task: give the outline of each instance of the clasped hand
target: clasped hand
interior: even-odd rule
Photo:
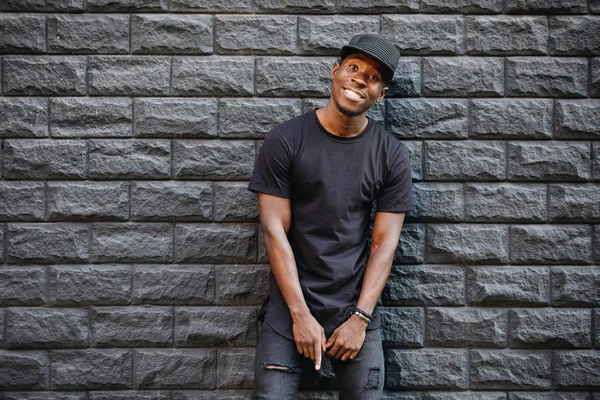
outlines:
[[[313,361],[315,365],[315,369],[319,370],[321,366],[322,352],[326,351],[329,356],[345,361],[354,359],[362,347],[366,334],[366,328],[367,324],[359,318],[353,316],[335,329],[330,338],[326,340],[324,330],[312,315],[307,318],[293,323],[293,333],[298,352]]]

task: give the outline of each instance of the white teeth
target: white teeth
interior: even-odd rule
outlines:
[[[344,89],[344,91],[348,96],[349,97],[356,100],[360,100],[362,98],[360,95],[353,91],[348,89]]]

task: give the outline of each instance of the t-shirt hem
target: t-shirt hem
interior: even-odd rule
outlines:
[[[410,206],[397,208],[393,207],[377,207],[376,211],[379,212],[400,213],[406,213],[414,210],[414,206],[412,205]]]
[[[272,195],[289,199],[291,197],[290,194],[284,191],[276,189],[271,187],[260,185],[255,184],[251,184],[248,186],[248,190],[255,193],[261,193],[268,194]]]

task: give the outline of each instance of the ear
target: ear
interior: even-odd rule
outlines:
[[[340,67],[340,64],[336,61],[333,65],[332,72],[331,70],[330,77],[332,79],[334,79],[336,74]]]
[[[386,85],[382,90],[377,100],[377,102],[380,102],[385,96],[388,92],[389,89]]]

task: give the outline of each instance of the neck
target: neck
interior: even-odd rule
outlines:
[[[368,123],[366,116],[366,112],[357,116],[349,116],[343,113],[337,108],[332,99],[330,99],[324,107],[317,110],[317,116],[321,124],[326,130],[335,135],[345,137],[351,137],[360,134],[366,127]]]

